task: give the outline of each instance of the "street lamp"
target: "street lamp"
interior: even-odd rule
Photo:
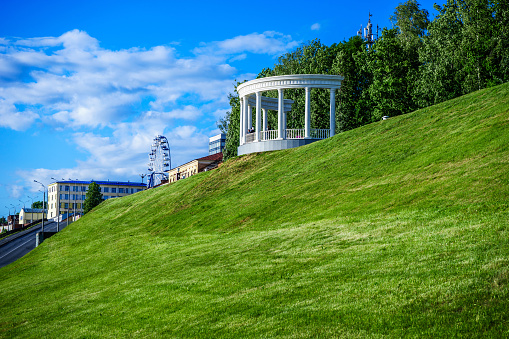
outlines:
[[[26,220],[26,211],[25,202],[20,200],[18,200],[22,203],[23,203],[24,216]]]
[[[32,202],[31,209],[31,224],[33,221],[33,211],[34,205],[33,198],[29,196],[27,197],[30,198]]]
[[[7,208],[9,212],[8,217],[11,215],[10,212],[10,207],[5,206],[5,208]],[[7,227],[9,228],[9,223]]]
[[[10,204],[13,208],[13,224],[12,229],[14,229],[16,222],[15,223],[16,219],[16,215],[15,215],[17,207],[12,204]]]
[[[66,216],[66,228],[69,224],[69,205],[66,211],[67,215]],[[66,179],[62,178],[63,181],[66,181],[64,180]],[[64,209],[65,207],[65,202],[64,204]],[[65,198],[65,194],[64,192],[64,196]],[[70,199],[70,195],[69,193],[69,197]],[[71,200],[69,199],[68,199],[69,201]],[[65,193],[65,190],[64,191]]]
[[[42,219],[42,232],[44,232],[44,219],[45,203],[45,198],[46,186],[40,182],[36,180],[33,181],[42,185],[44,189],[43,194],[43,202]]]
[[[60,199],[57,199],[58,204],[57,205],[57,232],[59,232],[59,228],[60,214]],[[57,188],[58,188],[58,180],[52,177],[51,179],[56,181],[57,183]],[[59,197],[58,194],[59,194],[58,190],[57,191],[57,198]]]
[[[73,221],[75,221],[76,212],[76,208],[77,186],[75,185],[73,185],[73,193],[74,191],[73,198]],[[79,179],[75,179],[76,183],[78,180]],[[72,181],[74,180],[72,179],[68,179]]]

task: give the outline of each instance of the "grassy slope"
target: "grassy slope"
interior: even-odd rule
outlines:
[[[509,336],[509,83],[462,97],[434,107],[366,126],[302,148],[240,157],[211,172],[200,174],[172,185],[105,202],[100,207],[18,261],[0,270],[0,335],[6,337],[102,337],[147,336],[206,337],[282,337],[481,336]]]

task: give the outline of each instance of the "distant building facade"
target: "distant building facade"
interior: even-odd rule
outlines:
[[[34,221],[41,220],[47,217],[47,209],[43,210],[43,209],[22,208],[19,214],[19,223],[23,225],[29,224],[30,223]]]
[[[85,200],[88,187],[92,181],[60,181],[52,183],[48,187],[48,213],[47,218],[54,218],[59,215],[64,214],[83,213],[83,204]],[[99,185],[102,195],[105,200],[129,195],[146,189],[146,184],[137,182],[96,181],[93,181]]]
[[[223,159],[223,154],[220,152],[208,156],[193,160],[187,163],[172,169],[166,172],[168,179],[170,183],[183,179],[187,178],[198,173],[214,169],[219,166]]]
[[[217,154],[218,153],[222,153],[225,146],[226,138],[226,134],[222,133],[217,135],[210,138],[209,139],[209,155]]]
[[[12,230],[17,229],[22,227],[21,223],[20,225],[19,222],[19,215],[9,215],[7,219],[8,223],[7,230]]]

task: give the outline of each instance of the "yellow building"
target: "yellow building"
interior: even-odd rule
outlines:
[[[91,181],[59,181],[53,183],[48,186],[48,199],[47,203],[48,211],[47,219],[54,218],[58,215],[69,213],[70,214],[83,214],[83,203],[86,197],[86,192]],[[146,189],[146,184],[137,182],[93,181],[99,185],[104,200],[120,197],[132,194]]]
[[[41,220],[43,219],[43,216],[47,218],[47,210],[44,210],[44,214],[42,209],[22,208],[19,214],[19,223],[23,225],[29,224],[30,223],[34,221]]]
[[[223,157],[223,153],[218,153],[211,155],[193,160],[187,163],[172,169],[166,172],[168,179],[170,183],[179,180],[184,179],[188,177],[204,171],[210,170],[216,168],[222,161]]]

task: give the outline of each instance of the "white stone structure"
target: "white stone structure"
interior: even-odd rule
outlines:
[[[276,76],[257,79],[241,84],[237,88],[240,100],[240,145],[238,149],[239,155],[257,152],[286,149],[301,146],[318,140],[327,138],[335,135],[335,92],[340,88],[343,77],[336,75],[306,74]],[[330,129],[311,129],[310,93],[313,88],[321,88],[330,89]],[[284,91],[288,88],[304,88],[306,97],[305,102],[305,129],[287,129],[286,117],[287,112],[291,111],[292,100],[284,99]],[[267,110],[276,110],[278,114],[278,130],[267,130]],[[271,90],[278,90],[278,98],[263,97],[262,92]],[[252,124],[252,112],[254,106],[256,114],[254,130]]]

